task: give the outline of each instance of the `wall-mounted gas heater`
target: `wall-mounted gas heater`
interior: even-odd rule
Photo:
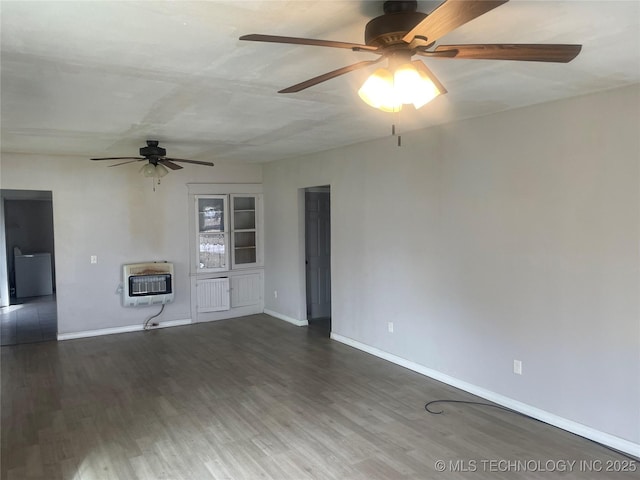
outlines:
[[[174,271],[172,263],[164,262],[154,262],[150,263],[127,264],[123,266],[123,303],[124,307],[139,306],[158,305],[170,303],[174,300],[173,283],[173,275]]]

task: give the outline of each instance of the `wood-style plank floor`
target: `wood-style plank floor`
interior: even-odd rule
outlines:
[[[423,410],[426,401],[444,398],[472,400],[476,397],[326,338],[321,331],[293,326],[265,315],[150,331],[66,341],[1,347],[2,372],[1,423],[1,477],[6,480],[43,479],[184,479],[188,480],[213,479],[396,479],[567,478],[586,479],[605,478],[601,472],[570,471],[549,473],[529,465],[529,471],[495,467],[481,461],[553,461],[585,461],[592,466],[623,458],[586,440],[550,426],[495,409],[458,405],[444,406],[444,415],[430,415]],[[606,475],[606,478],[639,478],[634,474]],[[437,459],[445,461],[445,472],[437,471]]]

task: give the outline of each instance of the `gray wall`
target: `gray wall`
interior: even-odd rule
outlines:
[[[303,246],[300,187],[330,184],[332,197],[332,328],[335,333],[471,384],[622,439],[640,444],[639,173],[639,120],[640,88],[634,87],[525,108],[405,134],[401,149],[389,138],[293,160],[285,160],[264,166],[266,250],[265,308],[298,320],[305,319],[304,297],[299,286],[304,284]],[[513,375],[513,359],[523,361],[523,376]],[[387,321],[394,320],[395,333],[387,333]]]
[[[69,158],[3,153],[0,159],[1,178],[0,189],[48,190],[53,192],[54,233],[55,237],[58,325],[59,334],[142,324],[147,317],[157,312],[158,307],[123,308],[116,290],[122,279],[122,264],[161,260],[173,261],[175,270],[175,302],[166,306],[160,321],[191,319],[190,304],[188,195],[186,183],[261,183],[262,175],[260,165],[230,165],[219,161],[214,168],[194,166],[170,173],[153,192],[151,180],[139,174],[140,164],[125,165],[114,168],[82,157]],[[91,255],[98,255],[98,264],[90,264]]]

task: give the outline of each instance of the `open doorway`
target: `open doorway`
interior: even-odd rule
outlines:
[[[52,191],[12,190],[0,190],[0,281],[3,285],[0,289],[0,342],[2,346],[53,340],[57,340],[57,308],[55,290],[55,256],[54,245]]]
[[[307,319],[310,328],[318,330],[329,336],[331,330],[331,239],[330,216],[330,186],[324,186],[305,188],[305,257]]]

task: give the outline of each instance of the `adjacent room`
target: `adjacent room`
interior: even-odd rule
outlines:
[[[640,465],[640,3],[634,1],[512,0],[366,1],[1,1],[0,5],[1,145],[0,167],[1,479],[286,479],[637,478]]]

